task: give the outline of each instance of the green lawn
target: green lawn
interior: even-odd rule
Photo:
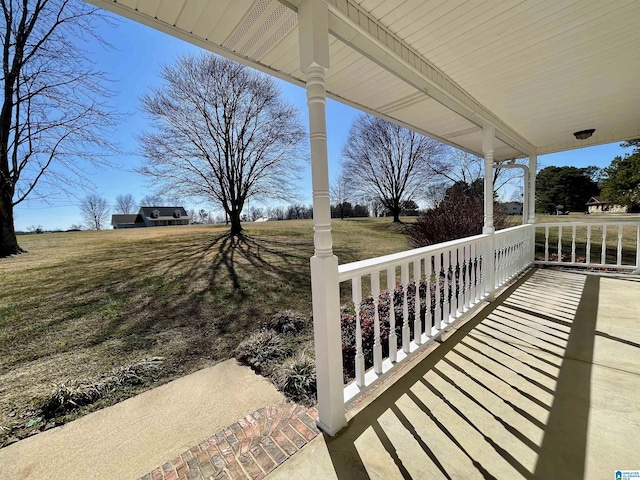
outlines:
[[[311,317],[309,259],[313,252],[312,221],[284,221],[245,224],[245,237],[240,241],[227,238],[224,226],[193,226],[94,232],[75,232],[20,236],[19,242],[29,253],[0,261],[0,442],[44,427],[43,421],[32,426],[36,414],[33,408],[56,384],[94,379],[116,368],[134,363],[148,357],[164,357],[163,363],[154,380],[117,390],[107,398],[82,409],[82,413],[110,404],[150,387],[231,357],[236,345],[252,331],[260,328],[276,312],[292,308]],[[386,219],[333,220],[334,248],[342,263],[378,256],[407,249],[407,241],[401,227]],[[297,341],[310,342],[313,333],[309,327]],[[79,413],[74,413],[49,424],[67,421]]]

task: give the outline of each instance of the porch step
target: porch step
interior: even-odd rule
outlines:
[[[141,477],[140,480],[210,480],[262,479],[288,458],[295,453],[320,433],[316,426],[318,415],[316,408],[309,408],[295,404],[283,404],[275,406],[266,406],[240,419],[231,425],[222,429],[177,457]]]

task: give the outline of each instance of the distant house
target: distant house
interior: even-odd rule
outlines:
[[[523,204],[522,202],[518,202],[512,201],[513,202],[508,202],[504,204],[507,215],[522,215],[523,213]]]
[[[138,214],[120,214],[112,215],[112,219],[111,223],[114,229],[165,226],[188,225],[190,222],[190,218],[186,211],[183,207],[145,207],[140,208]]]
[[[603,200],[600,196],[593,196],[586,204],[588,213],[601,213],[605,212],[612,213],[627,213],[627,207],[619,205],[610,205],[608,201]]]

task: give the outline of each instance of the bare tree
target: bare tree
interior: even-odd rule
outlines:
[[[434,174],[431,164],[435,162],[443,150],[442,144],[397,125],[372,116],[363,114],[356,119],[350,129],[348,137],[342,151],[344,160],[343,171],[356,190],[370,197],[380,199],[384,207],[393,214],[394,222],[398,222],[403,202],[410,200],[417,200],[423,197],[427,186]]]
[[[95,33],[99,24],[109,20],[97,8],[78,0],[0,0],[0,36],[2,43],[2,84],[3,97],[0,115],[0,257],[22,252],[15,235],[13,208],[32,194],[44,196],[53,189],[63,189],[83,183],[86,166],[102,162],[101,154],[110,147],[108,129],[112,124],[113,116],[103,103],[110,93],[102,87],[105,79],[102,72],[95,71],[88,53],[77,47],[79,43],[90,38],[103,42]]]
[[[116,197],[116,201],[115,206],[116,211],[123,214],[131,214],[135,213],[136,207],[136,203],[134,198],[132,194],[121,194]]]
[[[298,119],[298,111],[281,98],[279,89],[272,79],[237,63],[211,54],[178,58],[175,64],[164,66],[160,74],[165,84],[142,98],[142,105],[153,121],[156,131],[143,134],[141,141],[147,162],[141,172],[150,175],[157,184],[185,196],[214,202],[223,208],[231,221],[231,234],[239,234],[241,230],[241,213],[247,199],[253,197],[284,199],[291,198],[294,193],[294,181],[299,170],[298,161],[301,157],[301,144],[305,136]]]
[[[109,213],[109,206],[106,199],[96,194],[90,194],[85,197],[81,203],[81,212],[87,228],[94,230],[101,230],[105,223],[107,222]]]
[[[445,190],[453,184],[460,182],[469,185],[473,184],[477,180],[484,179],[484,159],[473,154],[451,147],[447,147],[445,153],[440,157],[439,161],[431,164],[432,169],[439,179],[439,185],[436,185],[435,190],[441,192]],[[493,173],[493,180],[494,192],[500,192],[505,186],[509,185],[518,186],[517,182],[522,176],[521,171],[516,169],[494,168]]]
[[[144,196],[141,200],[140,205],[143,206],[147,206],[156,207],[161,206],[165,203],[164,199],[160,196],[156,194],[149,194]]]
[[[336,208],[339,214],[341,219],[344,219],[345,213],[345,206],[347,202],[349,202],[353,193],[353,187],[347,176],[342,172],[334,179],[330,186],[330,195],[331,201]]]

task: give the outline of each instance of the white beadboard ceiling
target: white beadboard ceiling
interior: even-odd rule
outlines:
[[[541,154],[640,137],[640,28],[636,27],[640,12],[639,0],[326,0],[329,7],[330,53],[327,92],[333,98],[477,154],[482,155],[482,125],[495,125],[497,138],[495,155],[497,160]],[[87,0],[96,5],[300,85],[304,77],[299,68],[297,7],[299,0]],[[595,127],[595,136],[585,141],[576,141],[572,132]]]

